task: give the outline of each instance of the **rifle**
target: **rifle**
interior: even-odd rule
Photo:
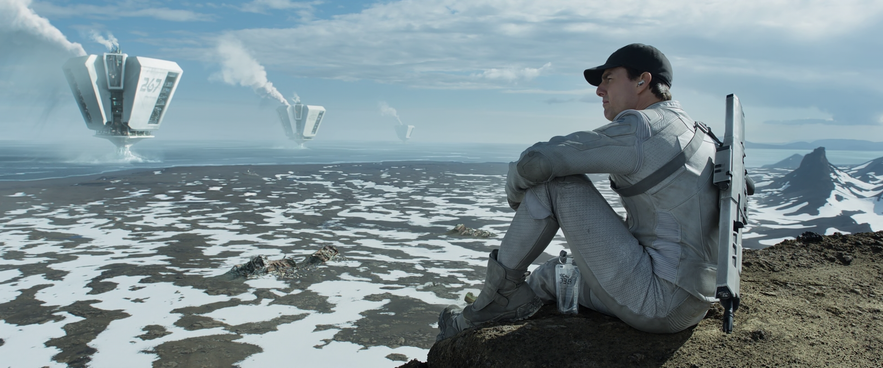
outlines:
[[[754,183],[748,178],[744,163],[745,154],[744,139],[745,122],[741,104],[737,96],[730,94],[726,100],[725,138],[719,144],[715,157],[715,168],[712,182],[720,189],[719,200],[720,211],[719,228],[719,244],[716,295],[724,309],[722,330],[726,333],[731,333],[734,325],[734,313],[738,309],[741,298],[740,289],[740,277],[742,269],[742,230],[748,222],[747,212],[748,202],[747,196],[754,194]]]

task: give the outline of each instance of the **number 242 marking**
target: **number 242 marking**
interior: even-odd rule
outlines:
[[[141,92],[152,92],[156,91],[161,84],[162,80],[159,78],[142,78],[143,82],[139,90]]]

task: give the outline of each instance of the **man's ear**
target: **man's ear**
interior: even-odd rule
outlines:
[[[638,82],[636,87],[640,87],[646,84],[650,85],[649,84],[649,83],[652,79],[652,74],[648,72],[644,72],[638,77],[640,78]]]

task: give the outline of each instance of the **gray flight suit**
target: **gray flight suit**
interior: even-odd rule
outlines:
[[[681,152],[694,135],[694,122],[675,101],[662,101],[642,110],[624,110],[609,124],[592,131],[578,132],[536,144],[524,151],[518,161],[510,164],[506,190],[509,203],[518,210],[502,242],[497,258],[504,267],[525,270],[543,251],[560,228],[582,274],[580,305],[617,317],[639,330],[658,333],[677,332],[696,324],[702,319],[714,300],[716,276],[719,207],[717,190],[712,183],[715,144],[707,137],[697,151],[677,171],[643,193],[621,198],[628,216],[625,221],[613,210],[584,173],[608,173],[618,188],[634,184],[651,174]],[[541,299],[555,300],[554,266],[556,258],[534,270],[527,283]]]

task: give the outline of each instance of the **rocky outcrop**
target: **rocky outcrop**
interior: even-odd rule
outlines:
[[[732,335],[721,332],[721,309],[716,304],[696,327],[674,334],[662,335],[639,332],[616,319],[586,310],[575,316],[560,316],[551,305],[546,307],[531,319],[467,330],[452,338],[436,343],[428,353],[428,362],[412,361],[400,367],[610,367],[625,366],[654,367],[859,366],[881,366],[883,343],[883,232],[825,236],[809,233],[762,250],[745,250],[742,279],[742,304],[736,314],[736,324]]]
[[[797,199],[808,204],[805,208],[814,214],[818,214],[818,208],[825,204],[835,187],[832,174],[835,169],[827,160],[824,147],[819,147],[812,152],[804,156],[798,168],[773,183],[770,187],[782,189],[775,200],[781,203],[789,199]]]

